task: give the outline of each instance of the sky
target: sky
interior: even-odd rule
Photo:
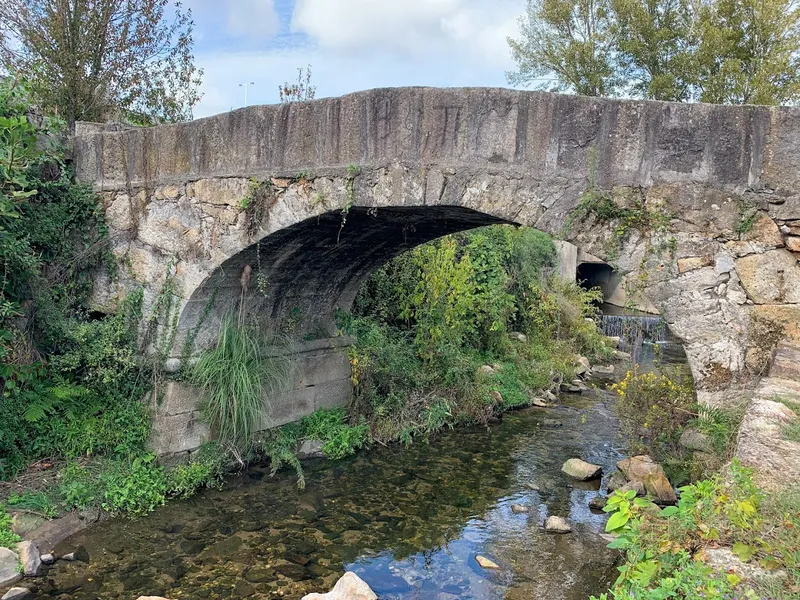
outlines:
[[[183,5],[192,9],[195,26],[195,64],[204,70],[201,101],[193,111],[197,118],[241,107],[245,101],[244,83],[248,83],[247,104],[270,104],[279,102],[278,84],[297,80],[297,68],[311,65],[312,82],[317,88],[317,98],[340,95],[370,88],[417,85],[447,87],[470,86],[507,86],[505,72],[515,68],[506,39],[518,33],[517,19],[525,10],[526,0],[184,0]]]

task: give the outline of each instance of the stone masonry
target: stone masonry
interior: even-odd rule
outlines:
[[[115,250],[125,268],[117,280],[99,276],[95,307],[110,311],[136,285],[145,288],[145,310],[153,304],[168,277],[174,281],[180,311],[173,355],[180,356],[188,336],[196,349],[212,344],[221,318],[244,300],[248,315],[296,332],[300,339],[334,338],[334,309],[350,307],[360,283],[378,266],[408,248],[445,234],[492,223],[516,223],[544,230],[615,266],[626,287],[663,313],[673,333],[684,341],[692,372],[702,392],[743,384],[765,372],[780,337],[800,338],[800,109],[626,101],[496,89],[399,88],[374,90],[310,102],[250,107],[191,122],[147,128],[124,128],[78,123],[74,148],[78,177],[102,192]],[[603,191],[616,205],[660,217],[660,226],[624,230],[576,207],[590,189]],[[344,380],[346,364],[334,380]]]

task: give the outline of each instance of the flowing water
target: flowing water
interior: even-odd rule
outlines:
[[[306,489],[298,490],[293,473],[284,472],[271,479],[268,466],[255,467],[227,480],[224,490],[207,490],[187,501],[173,502],[140,520],[114,519],[75,535],[56,549],[58,555],[84,545],[90,556],[89,563],[59,561],[37,585],[36,597],[64,600],[133,599],[141,595],[159,595],[171,598],[234,599],[300,598],[309,591],[328,591],[345,570],[356,571],[382,599],[423,600],[583,600],[608,588],[615,578],[617,556],[601,537],[606,516],[588,510],[588,501],[600,492],[600,482],[575,482],[559,471],[566,458],[579,457],[599,465],[609,474],[625,449],[614,413],[613,394],[599,390],[584,396],[566,395],[558,408],[532,408],[506,414],[501,423],[487,428],[457,429],[409,447],[380,447],[340,462],[315,461],[305,465]],[[645,370],[653,369],[653,358],[665,363],[686,363],[682,347],[669,338],[665,329],[630,322],[643,316],[624,315],[630,330],[662,332],[664,340],[634,336],[631,351]],[[543,524],[548,514],[568,517],[574,532],[564,535],[544,533]],[[481,569],[475,555],[486,556],[503,567],[498,571]],[[514,503],[528,507],[527,514],[512,511]]]
[[[298,490],[290,472],[270,478],[266,466],[229,479],[222,491],[206,490],[190,500],[171,503],[141,520],[114,519],[73,536],[56,550],[67,552],[82,544],[89,551],[89,563],[58,561],[38,588],[37,597],[82,600],[162,595],[172,598],[300,598],[310,591],[327,591],[345,570],[353,570],[371,585],[381,599],[481,600],[582,599],[605,589],[616,578],[615,555],[600,536],[606,517],[588,510],[588,501],[598,493],[599,484],[572,481],[559,471],[566,458],[581,457],[610,471],[623,450],[609,394],[588,397],[568,396],[559,408],[522,410],[505,415],[500,424],[485,428],[458,429],[404,449],[398,446],[374,449],[338,463],[319,461],[306,465],[306,489]],[[548,514],[569,517],[574,532],[564,535],[546,534],[541,527]],[[475,561],[479,553],[502,566],[500,571],[483,570]],[[513,513],[511,504],[528,506],[529,513]]]

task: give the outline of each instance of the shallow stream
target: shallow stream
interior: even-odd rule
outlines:
[[[83,544],[90,555],[90,564],[58,561],[41,585],[40,597],[80,600],[163,595],[172,598],[300,598],[309,591],[328,591],[344,570],[353,570],[370,584],[381,599],[584,599],[607,588],[615,577],[614,554],[600,537],[606,519],[586,507],[600,485],[572,481],[559,471],[566,458],[581,457],[610,470],[623,453],[609,396],[602,393],[595,397],[565,396],[564,405],[551,409],[528,409],[507,414],[497,426],[448,431],[428,443],[376,449],[337,463],[319,461],[305,465],[307,488],[298,490],[292,472],[269,478],[268,467],[254,468],[228,480],[224,491],[208,490],[187,501],[174,502],[139,520],[115,519],[86,530],[61,544],[64,552]],[[570,535],[546,534],[541,527],[548,514],[568,517],[574,529]],[[476,553],[492,559],[503,568],[499,571],[483,570],[475,561]],[[514,514],[511,504],[529,506],[529,513]]]

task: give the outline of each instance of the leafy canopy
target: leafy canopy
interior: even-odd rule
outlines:
[[[198,89],[202,74],[194,65],[191,10],[183,11],[180,3],[169,0],[0,0],[0,65],[10,72],[26,78],[37,104],[46,111],[61,115],[71,127],[76,120],[102,121],[115,116],[142,123],[187,120],[200,97]]]
[[[557,0],[528,0],[526,13],[520,19],[520,37],[507,39],[519,70],[507,74],[508,82],[517,85],[537,84],[539,88],[596,96],[622,95],[659,100],[741,104],[790,104],[800,99],[800,8],[796,0],[584,0],[574,3]]]

